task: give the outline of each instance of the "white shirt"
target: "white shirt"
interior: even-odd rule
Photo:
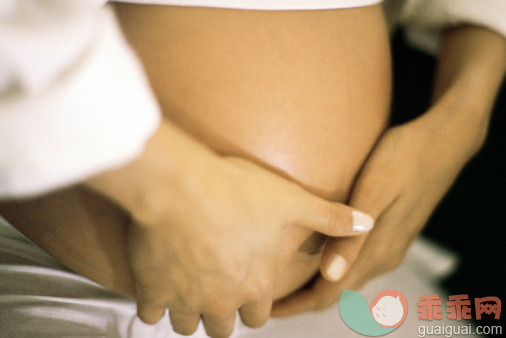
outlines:
[[[113,13],[104,0],[0,0],[0,198],[39,194],[77,181],[104,170],[124,164],[140,154],[146,142],[156,129],[160,120],[159,108],[137,59],[124,40]],[[409,38],[428,49],[436,49],[438,32],[445,26],[469,23],[486,27],[506,36],[506,0],[386,0],[385,5],[391,21],[406,24]],[[374,4],[381,0],[135,0],[130,2],[194,6],[205,6],[253,9],[311,9],[353,7]]]
[[[265,10],[302,10],[340,8],[361,7],[378,3],[384,0],[118,0],[118,2],[126,2],[144,4],[171,5],[178,6],[186,6],[209,7],[242,9]]]
[[[0,197],[24,196],[37,194],[69,184],[106,169],[121,165],[133,159],[143,151],[144,144],[156,129],[160,120],[160,112],[138,60],[123,39],[112,10],[99,1],[76,0],[10,1],[0,0]]]

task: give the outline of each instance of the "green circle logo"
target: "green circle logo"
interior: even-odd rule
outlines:
[[[405,318],[407,313],[407,302],[405,296],[397,290],[387,290],[382,292],[373,300],[369,306],[363,296],[354,290],[346,289],[342,293],[339,302],[339,311],[342,318],[346,325],[355,331],[363,335],[370,336],[380,336],[391,332],[401,325]]]

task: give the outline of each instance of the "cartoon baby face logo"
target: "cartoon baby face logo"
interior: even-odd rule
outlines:
[[[384,335],[394,330],[401,325],[405,318],[407,313],[407,302],[405,297],[399,291],[393,290],[387,290],[382,292],[372,301],[369,307],[363,296],[354,290],[345,289],[342,293],[339,302],[339,311],[344,322],[352,329],[361,334],[368,336],[377,336]]]
[[[371,303],[370,310],[373,317],[376,322],[385,327],[398,327],[403,322],[407,312],[407,303],[405,297],[400,292],[393,290],[386,290],[379,294]]]

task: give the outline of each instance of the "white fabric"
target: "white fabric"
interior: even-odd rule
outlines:
[[[68,270],[53,258],[37,247],[0,217],[0,337],[40,337],[85,336],[149,338],[180,337],[171,330],[167,312],[157,325],[151,326],[143,324],[136,316],[136,309],[134,301],[116,294]],[[418,239],[410,249],[404,261],[398,269],[373,281],[360,291],[369,304],[380,291],[391,289],[398,290],[406,296],[408,303],[408,311],[405,321],[400,328],[388,335],[388,337],[416,337],[419,325],[430,325],[426,322],[418,320],[416,303],[421,295],[439,294],[443,303],[448,299],[447,295],[435,285],[440,278],[451,271],[455,264],[455,257],[426,240]],[[233,337],[240,338],[266,337],[287,338],[314,338],[351,337],[360,336],[343,324],[336,305],[324,311],[308,313],[284,319],[272,319],[261,329],[248,329],[237,319]],[[442,320],[438,320],[434,325],[457,325],[445,315]],[[204,327],[200,325],[194,337],[206,337]],[[469,325],[464,321],[460,321],[458,326]]]
[[[339,8],[360,7],[378,3],[384,0],[118,0],[118,2],[126,2],[144,4],[171,5],[180,6],[213,7],[224,8],[267,10],[301,10],[322,9]]]
[[[112,10],[99,1],[51,0],[39,1],[23,0],[0,6],[0,198],[36,194],[71,183],[98,172],[125,163],[140,154],[146,141],[157,128],[160,117],[159,108],[136,58],[123,39]]]
[[[462,24],[470,24],[484,27],[496,32],[506,38],[506,0],[406,0],[398,19],[398,23],[406,26],[407,36],[411,43],[425,50],[435,54],[437,52],[439,43],[439,35],[442,29],[449,26],[454,26]]]

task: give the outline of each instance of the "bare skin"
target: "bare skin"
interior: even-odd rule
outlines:
[[[234,155],[255,161],[284,177],[296,182],[307,190],[332,201],[346,201],[355,178],[365,158],[387,124],[390,95],[390,64],[387,33],[379,5],[356,9],[300,12],[272,12],[141,6],[118,6],[118,13],[127,37],[140,56],[166,118],[176,124],[221,155]],[[35,200],[2,206],[0,212],[33,241],[75,271],[111,289],[131,296],[135,295],[135,285],[128,259],[126,239],[129,216],[109,202],[80,186]],[[325,237],[305,228],[290,225],[285,230],[277,260],[274,298],[280,298],[301,287],[317,273],[321,257],[320,252]]]
[[[327,243],[321,265],[322,275],[308,288],[295,293],[279,302],[273,308],[272,315],[280,317],[326,308],[337,301],[345,288],[357,289],[375,277],[391,270],[399,265],[413,240],[423,228],[433,210],[453,183],[464,166],[480,149],[484,144],[495,98],[506,73],[506,38],[485,28],[473,26],[459,26],[447,29],[443,34],[435,80],[431,107],[425,114],[408,123],[388,129],[376,145],[360,173],[350,196],[350,205],[370,213],[377,220],[375,227],[368,235],[351,239],[331,240]],[[331,260],[336,255],[345,256],[347,263],[346,272],[335,278],[327,274],[326,270]]]
[[[387,38],[377,7],[342,10],[307,12],[261,12],[149,6],[118,6],[118,13],[127,37],[141,58],[166,117],[178,124],[221,154],[236,155],[257,161],[281,175],[296,181],[308,190],[330,200],[345,202],[356,174],[372,146],[387,123],[390,85],[390,70]],[[308,264],[280,264],[283,268],[276,299],[303,285],[309,274],[300,270]],[[322,243],[317,235],[299,228],[290,230],[291,239],[284,241],[286,251],[291,257],[309,236],[313,243]],[[357,16],[371,23],[355,25]],[[307,252],[317,249],[308,243],[302,247]],[[298,25],[305,29],[293,32]],[[310,260],[314,263],[320,259],[316,256]],[[355,34],[345,34],[345,28]],[[368,49],[367,55],[359,52]]]

